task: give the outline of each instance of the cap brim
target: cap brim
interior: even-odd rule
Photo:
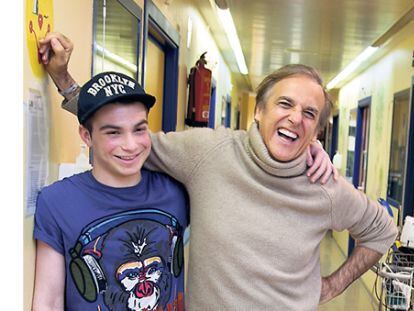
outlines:
[[[82,119],[78,118],[81,124],[87,120],[91,115],[103,106],[110,103],[122,102],[123,103],[126,101],[136,101],[142,103],[149,110],[154,106],[156,99],[154,96],[147,94],[121,94],[115,98],[107,98],[109,99],[103,101],[98,105],[91,109],[86,113],[84,114]]]

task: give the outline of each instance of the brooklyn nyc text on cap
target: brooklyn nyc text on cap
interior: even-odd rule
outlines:
[[[116,72],[104,72],[95,76],[83,85],[80,92],[78,102],[78,118],[80,123],[85,122],[87,118],[91,116],[94,112],[106,104],[117,102],[129,102],[137,101],[145,105],[148,110],[154,105],[156,99],[152,95],[146,94],[144,90],[137,81],[124,74]]]

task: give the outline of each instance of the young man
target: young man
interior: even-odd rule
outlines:
[[[154,105],[155,98],[147,94],[136,81],[121,73],[108,72],[99,74],[86,83],[80,91],[78,105],[79,133],[83,141],[93,150],[93,170],[61,180],[43,189],[38,197],[35,221],[34,237],[37,241],[36,274],[33,310],[183,310],[184,304],[183,232],[188,223],[186,194],[182,186],[168,176],[148,171],[142,168],[151,150],[151,140],[149,135],[147,118],[149,109]]]

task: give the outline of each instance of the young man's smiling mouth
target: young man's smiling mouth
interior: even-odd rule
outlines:
[[[135,159],[139,154],[136,154],[134,155],[125,156],[115,155],[116,159],[117,158],[124,161],[131,161]]]

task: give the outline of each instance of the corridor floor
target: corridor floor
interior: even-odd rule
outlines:
[[[372,284],[368,290],[360,280],[357,280],[341,295],[326,304],[319,306],[318,311],[371,311],[378,310],[378,303],[375,297],[369,292],[372,291]],[[345,258],[335,241],[328,233],[322,242],[320,256],[321,254],[321,271],[322,275],[326,275],[338,268],[345,259]]]

